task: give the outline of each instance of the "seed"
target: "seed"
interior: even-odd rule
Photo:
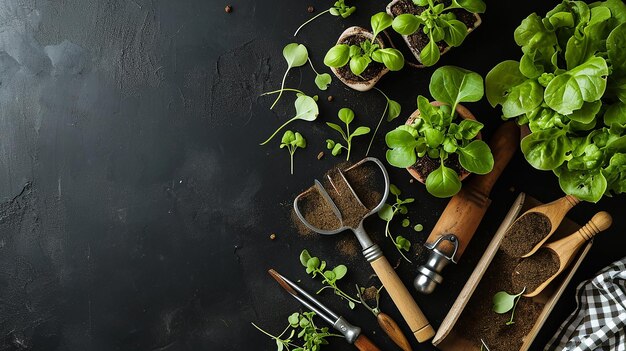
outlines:
[[[414,183],[414,179],[411,178],[409,181],[410,183]]]
[[[276,238],[276,234],[272,233],[270,236],[271,241],[272,240],[275,240]]]
[[[225,6],[225,9],[224,9],[226,13],[230,13],[234,10],[233,9],[231,5],[229,5]]]
[[[324,157],[324,152],[322,151],[317,155],[317,159],[320,160]]]
[[[310,6],[307,7],[307,12],[309,13],[313,13],[315,9],[314,8],[314,7],[310,5]]]
[[[328,102],[332,102],[334,99],[335,98],[331,95],[330,94],[327,98]]]

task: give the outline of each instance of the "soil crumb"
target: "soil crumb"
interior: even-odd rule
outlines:
[[[555,252],[549,249],[541,249],[531,256],[522,260],[515,269],[512,276],[513,289],[516,291],[520,291],[526,287],[526,292],[532,292],[547,279],[556,273],[560,267],[560,262],[558,257]]]
[[[538,212],[530,212],[523,215],[517,220],[513,224],[508,230],[502,242],[501,247],[506,253],[514,257],[520,257],[529,252],[532,248],[549,234],[551,230],[551,223],[548,217]]]
[[[370,286],[363,291],[362,296],[365,301],[375,301],[378,293],[378,289],[374,286]]]
[[[336,246],[340,254],[345,257],[352,259],[358,257],[361,251],[359,244],[355,237],[351,236],[347,236],[347,237],[339,241]]]

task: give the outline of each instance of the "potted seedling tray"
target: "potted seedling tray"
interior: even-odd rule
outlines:
[[[591,247],[592,241],[587,242],[574,257],[571,265],[538,295],[532,298],[521,297],[516,308],[513,324],[506,325],[511,313],[497,314],[491,310],[493,294],[498,291],[510,289],[503,281],[503,274],[511,274],[517,262],[503,262],[504,254],[500,246],[508,227],[526,210],[541,204],[540,202],[521,193],[513,204],[476,267],[431,342],[442,351],[481,351],[481,338],[491,351],[508,350],[529,350],[532,343],[578,268]],[[549,241],[554,241],[575,232],[581,226],[566,217]],[[518,292],[507,291],[514,294]]]

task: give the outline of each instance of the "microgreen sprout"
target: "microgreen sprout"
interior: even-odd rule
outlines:
[[[280,148],[286,148],[290,155],[290,169],[292,175],[293,173],[294,165],[293,158],[294,154],[297,148],[306,148],[306,141],[304,137],[298,132],[294,132],[288,129],[284,134],[281,141]]]
[[[372,145],[375,137],[382,122],[386,115],[386,120],[389,122],[393,120],[399,116],[401,112],[401,105],[397,102],[391,99],[381,90],[375,87],[373,88],[378,91],[386,100],[386,104],[382,114],[378,123],[371,138],[366,152],[366,156],[368,155]]]
[[[515,295],[511,295],[505,291],[501,291],[495,294],[493,298],[493,311],[499,314],[503,314],[511,311],[511,317],[509,321],[504,324],[509,325],[514,324],[514,317],[515,309],[519,300],[524,292],[525,292],[526,288],[524,287],[521,292]]]
[[[354,137],[368,134],[370,131],[370,127],[360,126],[358,127],[350,134],[350,123],[354,120],[355,116],[354,112],[348,108],[341,108],[338,113],[338,118],[346,125],[346,130],[344,131],[341,126],[327,121],[327,125],[336,131],[340,133],[347,146],[329,139],[326,140],[328,149],[331,150],[332,155],[335,156],[341,154],[343,148],[347,150],[347,155],[346,160],[349,160],[350,156],[353,136]]]
[[[404,58],[401,52],[393,48],[380,48],[380,45],[375,41],[378,34],[392,25],[393,18],[385,12],[379,12],[371,17],[371,24],[373,36],[372,39],[367,39],[363,41],[358,45],[337,44],[328,51],[324,58],[324,63],[329,67],[338,68],[349,64],[349,68],[354,75],[359,76],[364,72],[372,61],[381,63],[391,71],[397,71],[402,69],[404,65]]]
[[[311,256],[305,248],[300,255],[300,261],[303,266],[306,267],[306,272],[314,278],[319,275],[323,280],[322,283],[327,285],[316,292],[318,294],[326,289],[332,289],[336,295],[347,301],[350,308],[353,309],[356,305],[362,302],[352,297],[340,289],[337,285],[337,281],[343,278],[347,273],[347,267],[342,264],[335,267],[331,270],[326,270],[326,261],[321,260],[317,257]]]
[[[285,46],[283,50],[283,55],[288,65],[284,75],[282,79],[281,86],[279,94],[269,109],[273,109],[274,107],[281,97],[284,90],[284,86],[287,75],[291,68],[295,67],[299,67],[305,65],[308,60],[308,53],[307,49],[304,45],[296,43],[290,43]]]
[[[298,91],[297,97],[294,103],[296,115],[290,119],[278,128],[267,140],[259,145],[264,145],[268,143],[278,132],[288,124],[296,120],[314,121],[318,117],[319,113],[319,109],[316,101],[316,97],[310,97]]]
[[[327,13],[329,13],[334,16],[339,16],[345,18],[349,17],[352,13],[356,11],[356,6],[351,6],[346,5],[344,0],[337,0],[331,8],[321,12],[305,22],[297,28],[294,34],[294,38],[303,27],[317,18]]]
[[[322,91],[327,90],[328,85],[332,82],[332,79],[330,75],[331,74],[325,73],[320,74],[313,65],[313,64],[309,57],[308,61],[312,69],[316,75],[315,82],[316,86]]]
[[[319,351],[322,345],[328,344],[327,337],[342,337],[342,335],[330,333],[328,327],[324,327],[320,328],[316,326],[313,319],[316,314],[313,312],[295,312],[288,317],[288,325],[281,334],[275,336],[264,330],[252,322],[254,327],[275,341],[277,347],[276,351],[290,351],[292,347],[294,351]],[[301,339],[302,345],[295,344],[296,339]],[[292,329],[287,337],[282,336]]]
[[[393,184],[390,184],[390,193],[395,196],[395,203],[392,205],[385,203],[381,210],[378,213],[379,218],[386,221],[385,232],[385,236],[390,238],[394,245],[405,260],[412,264],[412,262],[404,255],[403,250],[408,252],[411,246],[411,242],[405,238],[401,236],[394,237],[390,229],[390,224],[396,214],[407,214],[408,212],[406,205],[415,201],[415,199],[413,198],[400,199],[401,192],[399,188]]]

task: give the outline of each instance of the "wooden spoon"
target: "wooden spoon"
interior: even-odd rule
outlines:
[[[535,207],[527,211],[518,218],[511,227],[522,218],[530,213],[538,213],[548,218],[550,222],[551,226],[550,232],[527,253],[520,257],[527,257],[535,253],[551,236],[559,226],[565,216],[569,211],[572,208],[581,201],[570,195],[565,196],[549,203]]]
[[[572,259],[583,244],[600,232],[609,228],[612,223],[612,218],[609,213],[602,211],[594,215],[592,219],[584,226],[577,231],[570,235],[561,239],[543,246],[541,250],[552,250],[558,256],[559,262],[559,267],[558,271],[540,285],[533,291],[522,295],[528,297],[533,297],[537,295],[568,266]]]

